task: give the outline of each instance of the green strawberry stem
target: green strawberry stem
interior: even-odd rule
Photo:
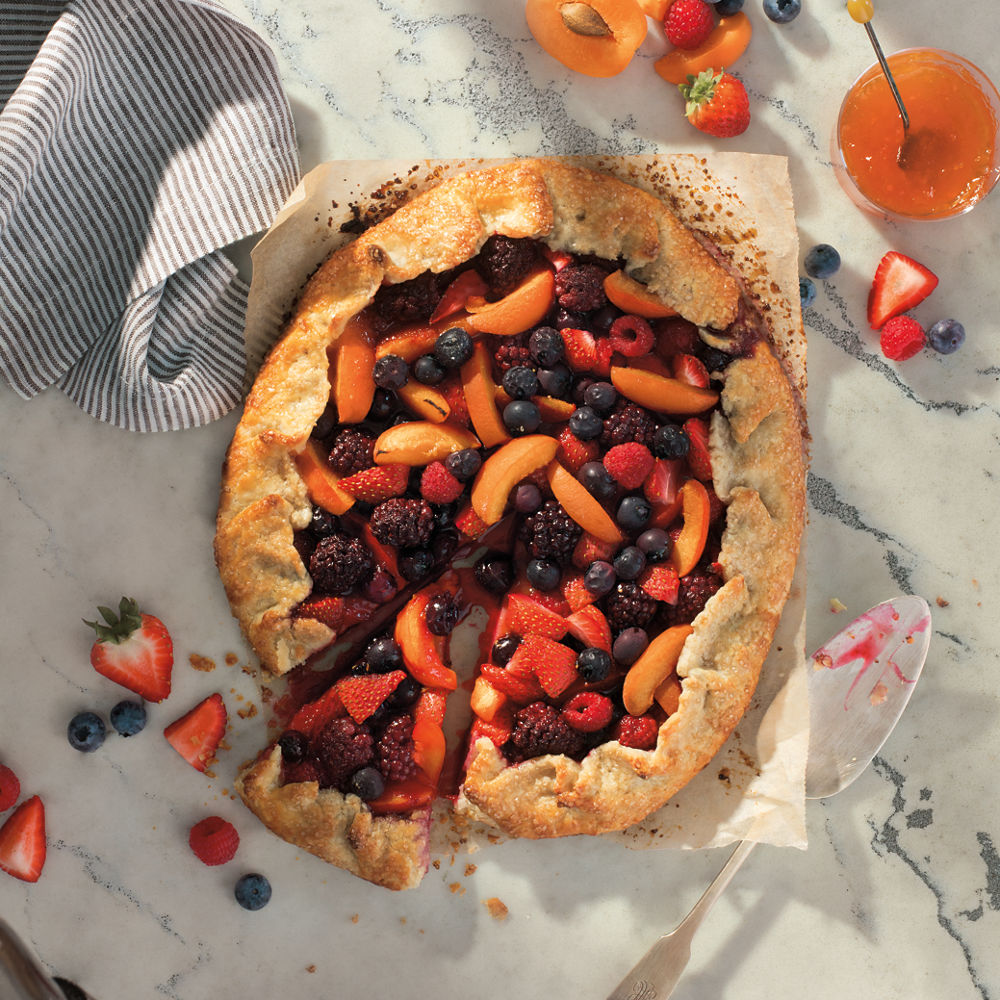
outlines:
[[[686,101],[685,114],[689,116],[701,106],[709,103],[714,96],[717,84],[722,79],[723,71],[717,73],[710,68],[701,71],[698,76],[688,75],[687,82],[678,86],[679,91]]]
[[[98,610],[106,624],[95,621],[83,620],[85,624],[93,628],[97,635],[97,641],[119,644],[125,641],[142,626],[142,616],[136,601],[131,598],[122,597],[119,603],[118,614],[106,607],[99,606]]]

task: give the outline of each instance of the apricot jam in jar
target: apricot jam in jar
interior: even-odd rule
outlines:
[[[900,113],[885,77],[877,63],[864,72],[851,87],[842,105],[833,142],[834,165],[841,184],[859,205],[882,213],[913,219],[941,219],[964,213],[989,193],[1000,175],[1000,152],[997,147],[1000,97],[990,80],[973,64],[950,52],[928,48],[904,50],[888,57],[888,63],[911,122],[905,137]]]

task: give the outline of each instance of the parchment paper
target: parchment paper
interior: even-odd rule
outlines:
[[[632,847],[704,848],[748,839],[780,846],[806,847],[804,773],[808,742],[808,698],[804,650],[804,546],[788,603],[749,710],[714,760],[660,811],[623,833],[609,835]],[[798,243],[786,160],[782,157],[720,152],[706,156],[680,155],[568,158],[579,165],[604,170],[667,199],[682,220],[716,244],[735,263],[769,319],[779,352],[805,403],[806,349],[798,293]],[[471,159],[448,161],[336,161],[318,166],[306,175],[252,253],[253,271],[248,306],[246,339],[249,378],[278,336],[305,281],[326,257],[366,225],[387,216],[398,204],[449,175],[501,161]],[[455,851],[456,841],[471,849],[482,843],[487,831],[434,823],[439,852]]]

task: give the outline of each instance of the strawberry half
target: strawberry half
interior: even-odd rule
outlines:
[[[878,330],[891,318],[911,309],[926,298],[937,287],[938,277],[922,264],[894,250],[883,255],[876,270],[868,297],[867,318],[872,329]]]
[[[298,618],[310,618],[321,622],[338,634],[356,624],[369,620],[377,607],[375,603],[361,598],[349,596],[345,597],[321,596],[306,598],[294,611],[294,616]]]
[[[596,647],[610,653],[612,646],[611,630],[606,617],[600,609],[591,604],[576,611],[566,619],[570,634],[588,647]]]
[[[20,783],[15,773],[8,766],[0,764],[0,812],[4,812],[15,804],[20,794]]]
[[[166,727],[163,734],[172,747],[195,769],[204,772],[214,759],[228,722],[228,716],[221,694],[215,693],[206,698],[187,713]]]
[[[551,639],[538,635],[529,635],[518,645],[507,668],[514,672],[530,667],[546,695],[552,698],[558,698],[578,677],[576,666],[576,654],[573,649]]]
[[[339,481],[338,486],[357,499],[370,503],[380,503],[405,492],[409,477],[410,467],[404,464],[389,464],[381,466],[375,466],[360,471]]]
[[[288,724],[288,729],[295,730],[309,736],[317,732],[330,721],[346,714],[346,710],[337,687],[333,686],[318,698],[304,705],[297,710]]]
[[[386,700],[406,677],[406,673],[401,670],[395,670],[384,674],[352,675],[344,677],[337,682],[336,689],[342,702],[351,718],[359,725],[367,720]]]
[[[660,563],[647,568],[639,578],[638,583],[641,589],[647,594],[657,600],[673,605],[677,603],[679,591],[679,580],[677,572],[670,563]]]
[[[508,599],[507,607],[508,613],[508,624],[511,631],[523,636],[537,635],[554,640],[559,639],[566,634],[567,624],[564,618],[532,598],[518,594],[511,594]]]
[[[117,614],[106,606],[97,608],[105,622],[83,621],[95,630],[97,638],[91,649],[90,661],[96,671],[116,683],[152,702],[160,702],[170,694],[173,659],[172,640],[166,628],[158,618],[141,612],[134,599],[122,597]]]
[[[711,459],[709,449],[709,426],[707,420],[692,417],[685,421],[682,426],[690,442],[690,447],[687,460],[690,471],[695,478],[703,482],[709,482],[712,478]]]
[[[46,857],[45,817],[43,804],[37,795],[22,803],[10,816],[0,829],[0,869],[23,881],[36,882],[40,877]]]

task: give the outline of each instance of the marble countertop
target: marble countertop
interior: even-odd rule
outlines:
[[[922,594],[935,611],[930,657],[909,710],[871,768],[838,798],[808,805],[809,849],[758,849],[704,924],[676,998],[841,998],[995,1000],[1000,997],[1000,827],[993,780],[1000,746],[1000,621],[994,611],[1000,575],[990,523],[1000,477],[1000,425],[994,264],[1000,238],[1000,194],[958,221],[893,225],[858,212],[834,179],[827,147],[841,93],[873,59],[866,37],[838,3],[809,0],[791,25],[771,24],[757,0],[746,0],[756,34],[738,69],[749,90],[753,121],[746,134],[727,142],[705,139],[684,121],[678,96],[652,72],[661,42],[653,34],[621,77],[602,81],[571,74],[540,51],[527,30],[520,0],[224,0],[274,48],[296,118],[303,170],[330,159],[739,150],[788,156],[802,249],[831,242],[844,259],[804,317],[809,343],[811,449],[807,645],[814,649],[853,615],[898,592]],[[129,434],[92,421],[56,391],[26,402],[0,386],[4,648],[0,663],[0,755],[46,803],[50,853],[42,879],[31,887],[0,874],[0,914],[33,945],[46,967],[103,1000],[153,997],[422,998],[603,997],[653,940],[685,915],[730,852],[633,852],[612,841],[511,842],[477,853],[444,855],[416,891],[396,895],[373,888],[271,837],[230,791],[236,766],[258,748],[259,730],[239,718],[260,702],[247,650],[231,617],[210,556],[219,469],[237,414],[202,429],[162,435]],[[168,703],[151,707],[148,731],[83,756],[65,743],[66,721],[82,708],[107,712],[122,693],[90,670],[85,616],[129,593],[169,623],[177,647],[174,690]],[[940,287],[915,313],[925,323],[954,315],[969,331],[965,347],[949,358],[928,352],[900,365],[883,360],[863,313],[875,263],[892,247],[923,261],[940,276]],[[969,0],[953,18],[930,0],[885,0],[876,17],[886,51],[929,43],[959,52],[1000,79],[987,0]],[[159,729],[215,689],[223,693],[235,725],[208,780],[164,750]],[[232,818],[243,838],[238,859],[222,868],[204,868],[187,850],[187,829],[208,812]],[[244,869],[266,872],[275,887],[271,904],[252,914],[234,905],[231,884]],[[509,910],[500,922],[483,903],[496,896]],[[215,671],[191,669],[192,654],[215,662]]]

